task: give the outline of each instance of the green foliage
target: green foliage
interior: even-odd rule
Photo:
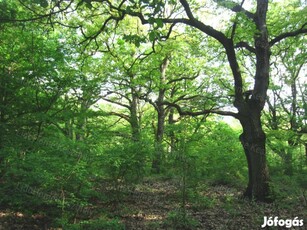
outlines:
[[[130,35],[124,35],[123,38],[124,41],[129,42],[135,44],[136,47],[140,47],[141,43],[144,43],[146,41],[145,38],[138,35],[128,34]]]
[[[42,212],[46,212],[44,207],[49,207],[53,214],[55,213],[56,209],[61,210],[69,210],[73,213],[87,204],[88,195],[92,185],[89,180],[92,171],[86,169],[90,167],[90,162],[82,157],[82,154],[89,156],[90,153],[86,153],[84,147],[67,141],[60,144],[59,141],[57,143],[43,142],[45,147],[37,151],[21,155],[17,152],[11,152],[8,159],[8,167],[3,181],[10,181],[14,184],[7,184],[1,188],[2,195],[10,191],[14,191],[13,195],[8,200],[6,196],[2,201],[4,206],[9,206],[18,210],[25,208],[32,213]],[[54,148],[55,145],[59,148]]]
[[[142,179],[145,174],[147,160],[149,156],[147,151],[146,144],[145,142],[132,142],[124,141],[121,143],[115,143],[106,150],[101,159],[103,168],[104,174],[112,183],[113,188],[119,191],[122,189],[122,186],[128,185],[131,187]]]
[[[238,141],[238,132],[231,129],[228,125],[221,123],[207,122],[198,133],[193,135],[190,140],[187,141],[186,152],[191,158],[196,165],[191,165],[191,169],[197,169],[198,176],[195,178],[206,178],[207,181],[216,184],[229,184],[239,186],[243,186],[247,173],[247,167],[245,161],[245,156],[243,152],[241,144]],[[192,178],[195,177],[195,173]]]
[[[242,147],[238,141],[238,133],[230,128],[222,124],[217,124],[211,133],[208,133],[207,140],[205,140],[203,152],[205,153],[206,157],[202,160],[204,171],[203,170],[204,175],[207,175],[213,179],[211,179],[214,184],[223,184],[242,185],[242,182],[246,180],[247,170],[247,166],[245,162],[245,156],[243,152]]]
[[[210,208],[213,208],[216,204],[217,203],[215,199],[212,198],[199,193],[198,191],[199,189],[198,187],[194,187],[194,188],[189,189],[188,194],[188,199],[191,203],[192,205],[192,209],[197,211],[198,210],[202,210]]]
[[[295,204],[299,203],[303,206],[307,206],[306,199],[306,171],[304,171],[299,173],[295,173],[293,176],[277,175],[272,176],[272,196],[276,199],[276,203],[279,207],[291,210],[295,205]]]
[[[40,5],[40,6],[44,7],[48,7],[48,5],[49,5],[47,0],[34,0],[33,2]]]
[[[13,5],[13,3],[8,1],[1,1],[0,4],[0,14],[2,19],[12,20],[15,19],[17,14],[16,5]]]
[[[167,217],[163,224],[164,227],[168,229],[179,229],[190,230],[197,229],[198,225],[199,227],[199,222],[195,219],[187,214],[185,211],[185,210],[180,209],[178,210],[177,210],[169,212]]]

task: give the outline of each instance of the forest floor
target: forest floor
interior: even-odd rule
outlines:
[[[285,198],[284,202],[279,201],[269,204],[251,202],[241,198],[241,194],[238,189],[222,185],[212,186],[204,186],[197,189],[197,193],[187,190],[185,194],[187,198],[183,209],[183,192],[174,180],[156,180],[148,179],[120,198],[120,202],[108,202],[96,201],[96,205],[95,210],[103,210],[104,213],[108,213],[108,218],[117,218],[119,222],[125,225],[125,229],[130,230],[144,230],[174,229],[229,230],[245,230],[262,229],[263,219],[264,216],[276,216],[280,219],[293,219],[297,217],[304,220],[305,226],[291,229],[307,229],[307,210],[306,203],[300,199],[300,197],[295,198],[291,197]],[[55,229],[48,227],[51,220],[42,216],[25,217],[22,213],[6,213],[0,211],[0,230],[35,229],[42,229],[47,230]],[[98,211],[93,218],[100,218]],[[290,229],[285,227],[280,229]],[[278,228],[266,228],[269,229],[276,229]]]

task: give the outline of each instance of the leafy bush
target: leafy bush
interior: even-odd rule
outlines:
[[[0,188],[1,199],[0,203],[2,207],[6,207],[13,211],[21,211],[26,214],[34,214],[38,213],[47,215],[51,218],[59,218],[65,214],[65,218],[72,219],[76,214],[84,216],[89,214],[84,212],[84,207],[89,206],[89,197],[95,192],[92,190],[93,184],[89,179],[93,173],[93,168],[88,166],[92,163],[88,159],[91,153],[85,146],[79,143],[74,143],[67,139],[61,138],[53,140],[50,137],[48,141],[42,141],[32,146],[32,151],[21,152],[17,149],[11,151],[6,158],[8,162],[5,176],[2,178],[5,183]]]
[[[103,165],[104,175],[113,182],[114,189],[120,189],[120,185],[132,185],[140,181],[144,175],[146,166],[146,158],[148,155],[144,143],[140,142],[133,143],[129,142],[124,142],[115,144],[108,149],[106,149],[104,154],[101,160]]]
[[[181,128],[187,132],[183,132],[179,138],[178,144],[184,142],[184,148],[181,147],[171,158],[174,162],[176,168],[182,163],[182,158],[186,162],[190,169],[188,172],[191,176],[190,177],[195,181],[204,179],[212,184],[221,184],[241,187],[241,186],[246,184],[248,172],[246,160],[244,152],[239,140],[239,131],[234,130],[226,124],[207,121],[203,127],[199,128],[197,133],[190,132],[188,127]]]

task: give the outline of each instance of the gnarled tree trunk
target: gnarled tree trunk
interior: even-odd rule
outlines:
[[[248,115],[240,117],[240,121],[243,128],[243,132],[240,136],[240,140],[245,152],[246,157],[248,165],[249,179],[248,185],[244,195],[249,198],[254,198],[259,201],[268,201],[269,189],[269,177],[267,165],[266,160],[266,146],[265,148],[266,136],[263,131],[260,119],[260,111],[256,111],[250,107],[251,112]]]

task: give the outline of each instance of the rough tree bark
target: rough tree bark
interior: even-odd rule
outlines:
[[[134,142],[138,142],[140,139],[140,122],[138,106],[139,106],[139,99],[136,91],[132,86],[131,91],[131,99],[129,108],[130,112],[130,119],[131,131],[132,139]]]
[[[254,198],[260,201],[266,201],[269,194],[269,175],[267,166],[266,161],[266,153],[265,144],[266,138],[265,134],[262,129],[260,118],[260,113],[257,114],[250,111],[250,117],[241,115],[240,120],[241,124],[243,128],[243,132],[240,136],[240,140],[244,150],[246,156],[248,167],[249,176],[249,180],[248,185],[244,194],[246,196],[249,198]]]

